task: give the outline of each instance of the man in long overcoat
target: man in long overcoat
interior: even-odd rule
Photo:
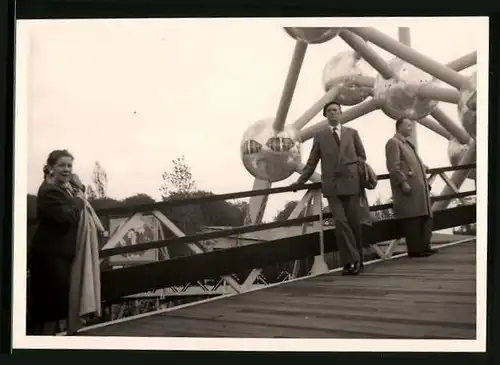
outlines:
[[[396,134],[388,140],[385,147],[386,157],[386,164],[390,177],[390,181],[393,197],[393,209],[395,217],[401,220],[403,232],[406,242],[409,257],[427,257],[438,251],[431,248],[432,226],[432,214],[430,196],[430,189],[426,174],[427,168],[418,155],[415,147],[408,138],[412,131],[414,123],[406,118],[401,118],[396,121]]]
[[[334,218],[336,239],[344,275],[357,275],[363,268],[362,223],[366,216],[362,209],[362,192],[358,164],[366,162],[366,153],[362,142],[357,130],[342,125],[339,121],[342,112],[340,104],[333,101],[324,106],[323,115],[329,120],[329,128],[319,132],[314,136],[313,145],[310,155],[300,177],[294,185],[303,184],[309,179],[315,170],[318,163],[321,159],[322,189],[323,195],[327,198],[329,206]]]

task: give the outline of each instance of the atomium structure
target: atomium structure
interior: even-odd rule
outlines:
[[[477,51],[472,52],[445,65],[441,64],[411,48],[409,28],[398,28],[399,40],[394,39],[373,28],[362,27],[354,28],[293,28],[283,28],[296,42],[281,98],[275,116],[263,119],[251,124],[244,134],[241,143],[241,158],[245,167],[255,178],[253,190],[270,188],[273,183],[284,180],[296,172],[300,173],[304,167],[301,161],[301,145],[321,130],[328,127],[328,122],[324,120],[312,126],[305,127],[323,108],[327,102],[334,100],[349,108],[345,110],[341,118],[341,123],[346,123],[379,109],[391,119],[406,117],[433,131],[449,141],[448,156],[452,166],[475,163],[476,159],[476,74],[465,76],[459,72],[477,64]],[[338,36],[349,45],[352,50],[340,52],[327,61],[322,74],[323,87],[325,94],[296,120],[291,123],[286,123],[287,116],[302,65],[308,46],[327,42]],[[254,224],[260,223],[267,203],[267,195],[250,199],[249,223]],[[475,170],[461,170],[455,172],[450,179],[456,188],[460,187],[467,178],[476,179]],[[441,102],[456,104],[459,124],[452,120],[438,107]],[[390,53],[395,57],[387,63],[376,51],[377,47]],[[432,209],[444,209],[449,202],[436,202]],[[453,194],[453,187],[447,185],[441,194]],[[315,173],[310,181],[320,181],[321,177]],[[412,142],[417,143],[415,135]]]

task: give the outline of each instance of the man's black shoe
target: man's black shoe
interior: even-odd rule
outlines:
[[[433,254],[429,251],[426,251],[422,252],[408,253],[408,257],[413,258],[417,258],[428,257],[432,255]]]
[[[345,265],[344,265],[341,273],[343,274],[341,275],[349,275],[350,272],[352,267],[351,264],[347,264]]]
[[[431,249],[425,251],[423,252],[427,252],[431,254],[432,255],[438,252],[438,249],[434,248],[429,248]]]

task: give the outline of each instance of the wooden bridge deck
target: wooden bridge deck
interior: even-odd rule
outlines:
[[[256,291],[177,309],[156,313],[140,318],[88,329],[78,334],[85,336],[195,337],[306,338],[357,338],[476,339],[476,243],[472,241],[442,248],[436,255],[428,258],[411,259],[404,257],[367,266],[363,274],[356,277],[344,277],[336,272],[292,282]]]

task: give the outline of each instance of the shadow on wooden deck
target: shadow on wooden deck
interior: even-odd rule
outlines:
[[[78,335],[83,336],[195,337],[306,338],[353,338],[460,339],[476,339],[476,242],[472,241],[442,248],[436,255],[428,258],[410,259],[405,257],[367,266],[363,274],[356,277],[345,277],[332,273],[287,283],[261,290],[228,297],[173,310],[156,313],[139,318],[87,329]]]

